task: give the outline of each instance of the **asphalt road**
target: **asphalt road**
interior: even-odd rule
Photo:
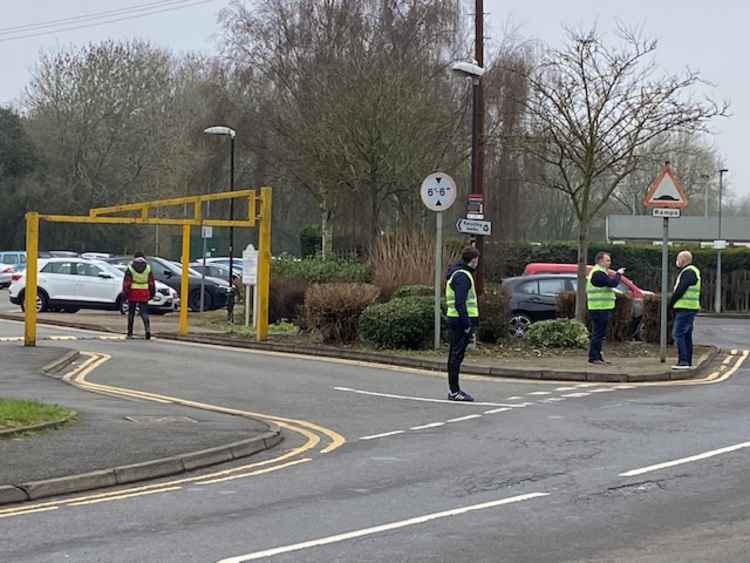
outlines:
[[[289,419],[284,446],[257,459],[255,466],[142,488],[132,488],[118,493],[82,495],[0,511],[0,561],[206,562],[255,560],[288,561],[424,561],[464,562],[525,561],[748,561],[750,491],[747,405],[750,401],[750,359],[723,382],[703,385],[587,385],[466,378],[463,386],[483,403],[471,405],[445,402],[446,383],[442,377],[407,371],[158,341],[99,341],[92,333],[40,327],[40,335],[75,335],[82,339],[66,345],[112,357],[87,376],[91,382],[141,391],[141,398],[169,396]],[[698,341],[745,349],[750,321],[698,320]],[[21,335],[20,324],[0,321],[0,336]],[[727,370],[740,363],[737,355],[727,363]],[[656,465],[681,459],[677,466]],[[340,446],[335,432],[347,439]]]

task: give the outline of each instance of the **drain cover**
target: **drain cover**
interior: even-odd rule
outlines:
[[[171,416],[149,415],[141,415],[137,416],[127,416],[123,418],[130,422],[151,424],[156,423],[160,424],[177,423],[197,423],[198,421],[192,418],[185,416]]]

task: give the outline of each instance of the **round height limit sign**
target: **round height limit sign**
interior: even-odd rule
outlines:
[[[436,212],[435,263],[435,279],[434,292],[435,296],[434,311],[434,349],[440,349],[441,310],[442,266],[443,245],[442,236],[444,211],[448,210],[455,202],[457,195],[456,183],[450,176],[438,172],[427,176],[422,183],[420,191],[421,198],[425,206],[432,211]]]
[[[455,202],[457,195],[456,182],[449,176],[442,173],[433,173],[425,178],[421,186],[420,192],[421,198],[425,206],[432,211],[438,212],[448,210]]]

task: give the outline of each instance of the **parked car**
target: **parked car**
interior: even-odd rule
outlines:
[[[25,251],[2,251],[0,254],[0,264],[7,265],[12,265],[25,264],[26,260],[26,255]]]
[[[95,309],[127,311],[127,305],[122,290],[123,273],[105,262],[74,258],[51,258],[39,260],[37,312],[58,311],[74,313],[81,309]],[[179,306],[179,298],[176,292],[167,286],[157,282],[156,295],[149,303],[149,310],[159,314],[176,310]],[[10,302],[24,308],[26,278],[24,273],[14,273],[9,293]]]
[[[3,289],[9,287],[12,281],[12,276],[16,271],[16,265],[5,264],[0,263],[0,289]]]
[[[80,257],[92,260],[105,260],[111,257],[111,254],[106,253],[94,252],[87,252],[80,255],[82,256]]]
[[[523,275],[573,273],[577,273],[577,264],[541,263],[531,263],[526,265]],[[653,295],[653,292],[642,289],[626,276],[622,276],[620,286],[616,289],[628,295],[632,298],[637,299],[642,299],[647,295]],[[614,270],[609,270],[610,275],[614,275]],[[593,266],[587,266],[588,272]]]
[[[202,262],[194,262],[190,264],[190,268],[202,275],[205,271],[206,276],[220,279],[227,280],[229,271],[229,267],[218,263],[207,263],[203,266]],[[235,265],[234,268],[233,283],[237,284],[241,281],[242,275],[242,268]]]
[[[163,258],[150,256],[146,257],[156,280],[167,285],[179,293],[181,289],[181,282],[182,270],[179,264]],[[205,277],[204,310],[215,310],[226,306],[228,296],[232,290],[225,280],[209,277]],[[191,269],[189,273],[188,306],[193,311],[200,311],[200,303],[201,274]],[[107,260],[107,262],[120,269],[124,270],[133,258],[128,256],[119,256]]]
[[[58,258],[73,258],[82,257],[79,253],[74,251],[56,250],[51,250],[44,253],[48,256]]]
[[[561,292],[575,292],[577,288],[577,277],[575,273],[569,273],[551,274],[544,274],[526,275],[503,280],[502,285],[510,291],[511,297],[511,335],[519,337],[525,336],[527,328],[534,322],[556,318],[558,297]],[[626,287],[619,287],[614,289],[632,297],[633,299],[633,322],[631,330],[634,337],[638,336],[642,314],[642,298],[633,298]]]

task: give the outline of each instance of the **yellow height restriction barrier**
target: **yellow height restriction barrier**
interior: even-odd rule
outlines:
[[[259,196],[251,189],[134,203],[90,210],[89,215],[80,216],[66,215],[48,215],[30,211],[26,215],[26,250],[27,254],[25,300],[25,346],[36,346],[38,275],[38,248],[40,223],[123,224],[169,225],[182,226],[182,256],[181,303],[179,322],[179,333],[185,336],[188,332],[188,322],[190,239],[191,227],[207,226],[253,228],[259,221],[258,286],[258,324],[255,337],[259,341],[267,339],[269,300],[271,252],[271,211],[272,191],[270,187],[261,187]],[[228,199],[246,199],[248,204],[248,216],[236,220],[206,219],[202,217],[202,203]],[[192,216],[182,218],[163,218],[150,216],[151,210],[183,205],[193,205]],[[119,213],[134,213],[138,215],[115,215]]]

